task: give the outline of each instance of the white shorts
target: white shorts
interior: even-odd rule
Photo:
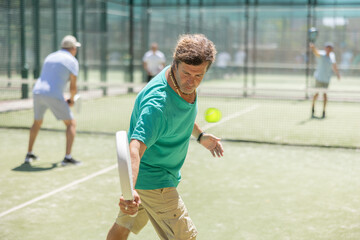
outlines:
[[[70,120],[74,118],[69,106],[67,102],[66,101],[38,94],[34,94],[33,96],[34,110],[34,119],[37,120],[42,120],[47,109],[50,108],[50,109],[58,120]]]

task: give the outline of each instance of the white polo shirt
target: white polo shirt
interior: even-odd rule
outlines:
[[[69,81],[70,73],[78,77],[79,67],[78,61],[68,50],[61,49],[47,56],[45,60],[43,65],[41,74],[35,85],[33,90],[33,94],[39,94],[59,99],[64,99],[63,94],[67,81]]]
[[[157,50],[155,53],[151,50],[150,50],[146,52],[143,57],[143,62],[147,64],[148,71],[150,72],[152,76],[154,76],[156,75],[162,70],[166,60],[164,55],[161,51]]]

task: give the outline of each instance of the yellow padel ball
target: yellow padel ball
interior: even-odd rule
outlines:
[[[210,123],[218,122],[221,119],[222,115],[219,109],[215,108],[208,108],[205,113],[205,120]]]

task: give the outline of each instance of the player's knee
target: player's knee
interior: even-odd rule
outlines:
[[[35,120],[33,124],[33,127],[40,128],[43,122],[43,120]]]
[[[76,120],[74,119],[72,119],[70,125],[71,123],[71,126],[75,128],[77,125]]]
[[[75,129],[76,125],[76,120],[74,119],[70,119],[72,120],[64,120],[65,125],[68,127],[74,127]]]

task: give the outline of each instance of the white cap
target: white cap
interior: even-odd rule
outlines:
[[[334,44],[331,42],[325,42],[324,46],[327,47],[329,47],[334,48]]]
[[[75,37],[71,35],[68,35],[64,37],[61,43],[61,47],[63,48],[67,48],[80,47],[81,45],[81,43],[77,42],[77,41]]]

